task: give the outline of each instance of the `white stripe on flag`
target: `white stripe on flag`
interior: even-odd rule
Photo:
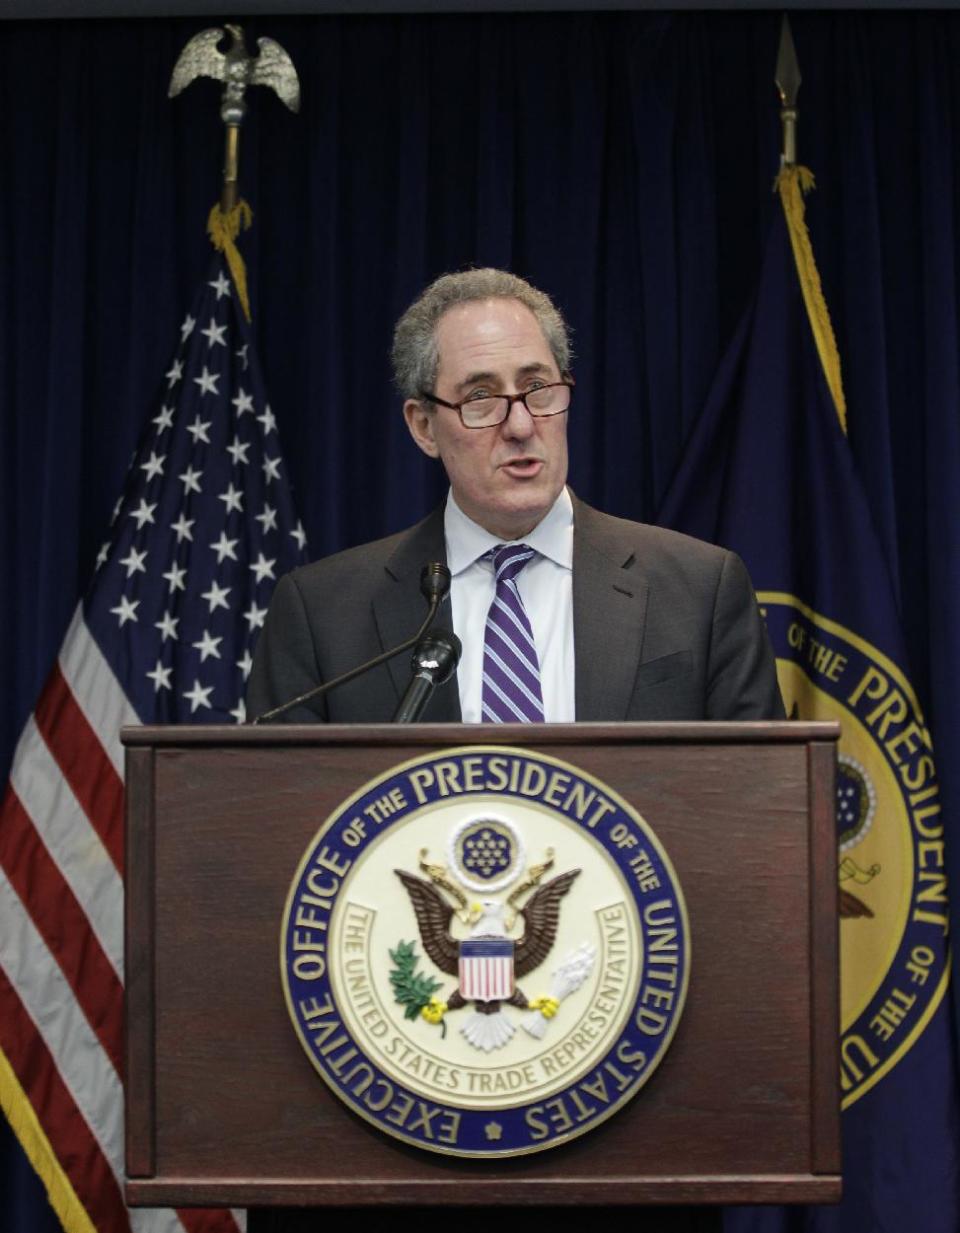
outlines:
[[[64,1082],[115,1174],[122,1180],[122,1090],[118,1076],[75,999],[72,989],[49,951],[4,872],[0,868],[0,915],[6,926],[0,937],[0,961],[45,1043]]]
[[[109,961],[122,982],[123,978],[123,884],[112,860],[61,772],[31,717],[24,728],[11,772],[11,785],[56,864],[76,897]]]
[[[78,604],[60,652],[59,661],[61,669],[77,703],[95,732],[121,778],[124,772],[124,758],[119,736],[120,726],[140,724],[140,720],[83,620],[82,604]]]
[[[175,1210],[167,1208],[128,1208],[127,1211],[131,1226],[134,1233],[186,1233],[185,1227],[179,1218]]]
[[[80,1008],[67,981],[46,946],[2,869],[0,869],[0,917],[6,926],[0,934],[0,962],[38,1030],[69,1093],[122,1189],[124,1178],[123,1135],[123,1096],[119,1077]],[[131,1225],[138,1233],[185,1233],[176,1213],[169,1209],[129,1209]]]

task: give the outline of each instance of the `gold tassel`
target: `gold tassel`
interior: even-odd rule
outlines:
[[[33,1168],[45,1186],[50,1204],[67,1233],[96,1233],[95,1226],[77,1195],[40,1124],[32,1105],[23,1090],[5,1054],[0,1049],[0,1106]]]
[[[786,219],[798,275],[807,311],[821,363],[842,430],[847,433],[846,407],[842,384],[839,353],[805,221],[803,195],[815,187],[814,175],[807,167],[786,164],[779,173],[773,185],[780,196]]]
[[[245,264],[235,242],[241,229],[248,229],[252,222],[252,210],[247,202],[241,198],[231,210],[224,214],[219,203],[212,208],[208,217],[207,230],[214,247],[224,254],[246,318],[250,322],[251,316],[247,287]]]

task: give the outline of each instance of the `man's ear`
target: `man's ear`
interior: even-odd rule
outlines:
[[[403,406],[403,414],[408,428],[414,440],[420,449],[431,458],[439,458],[439,451],[434,438],[434,430],[435,412],[427,409],[421,401],[414,399],[408,399]]]

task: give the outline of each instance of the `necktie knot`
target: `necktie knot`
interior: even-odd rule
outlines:
[[[491,550],[491,553],[497,584],[513,581],[536,554],[535,550],[524,544],[509,543],[511,544],[500,544]]]

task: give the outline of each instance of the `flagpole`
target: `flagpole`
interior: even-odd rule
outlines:
[[[803,195],[815,186],[814,174],[806,167],[797,164],[797,98],[802,79],[788,17],[784,14],[774,80],[781,100],[782,145],[780,167],[774,186],[781,199],[802,292],[820,360],[841,428],[846,433],[846,408],[838,349],[805,221]]]

